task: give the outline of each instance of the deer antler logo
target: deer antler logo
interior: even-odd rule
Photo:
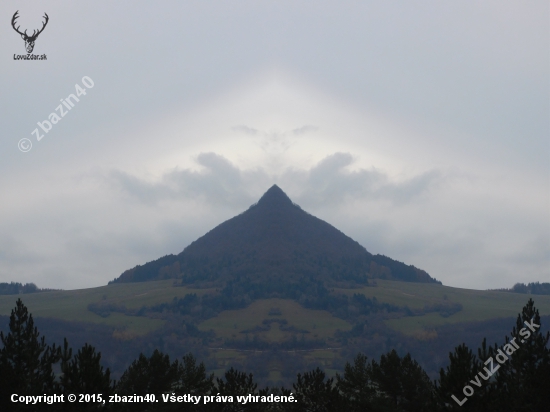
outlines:
[[[15,27],[16,21],[18,17],[18,10],[13,16],[12,21],[12,26],[17,33],[19,33],[25,42],[26,49],[29,54],[33,51],[36,39],[40,33],[44,30],[49,20],[48,14],[44,13],[45,23],[44,21],[43,26],[39,31],[34,30],[32,35],[30,36],[27,35],[27,30],[24,32],[19,31],[19,26]]]

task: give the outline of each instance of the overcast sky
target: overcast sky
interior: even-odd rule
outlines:
[[[181,252],[189,243],[223,221],[243,211],[275,183],[308,212],[322,218],[362,244],[367,249],[422,268],[446,285],[474,289],[510,287],[517,282],[550,281],[550,34],[548,1],[282,1],[1,1],[0,6],[0,139],[0,281],[34,282],[41,287],[72,289],[104,285],[127,269],[167,254]],[[44,12],[49,16],[48,24],[36,40],[33,54],[48,56],[44,61],[14,60],[14,55],[26,55],[25,44],[9,23],[19,9],[18,27],[31,33],[42,26]],[[93,85],[46,134],[38,127],[82,83],[84,75],[93,80]],[[26,153],[17,148],[21,139],[28,139],[33,147]],[[38,141],[33,129],[45,137]]]

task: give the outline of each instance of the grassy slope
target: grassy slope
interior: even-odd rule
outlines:
[[[34,317],[48,317],[74,321],[99,323],[124,329],[133,334],[144,334],[163,326],[164,320],[127,316],[121,313],[113,313],[105,318],[97,315],[87,309],[89,303],[105,301],[124,305],[128,308],[138,308],[142,306],[171,301],[175,297],[182,297],[191,292],[187,289],[180,287],[172,287],[173,280],[164,281],[117,284],[87,289],[49,292],[20,295],[6,295],[0,296],[0,315],[9,315],[15,304],[16,299],[20,297]],[[206,290],[193,290],[192,293],[203,294]]]
[[[350,295],[361,292],[368,297],[376,296],[379,301],[400,305],[407,305],[412,308],[421,308],[426,304],[448,301],[462,303],[463,311],[446,318],[434,313],[422,316],[388,320],[390,326],[405,333],[414,334],[426,329],[449,323],[477,321],[501,317],[515,317],[531,296],[542,315],[550,315],[550,296],[538,296],[499,292],[480,291],[447,287],[438,285],[377,280],[378,287],[337,291]],[[196,293],[200,295],[210,291],[204,289],[198,290],[172,286],[172,280],[151,282],[116,284],[88,289],[20,295],[34,317],[52,317],[70,320],[99,323],[113,326],[135,334],[143,334],[162,326],[163,320],[128,316],[118,313],[103,318],[87,310],[88,303],[105,301],[123,304],[129,308],[138,308],[142,306],[171,301],[175,297],[182,297],[188,293]],[[316,334],[321,338],[329,335],[339,328],[343,330],[349,328],[349,324],[323,311],[314,311],[303,308],[292,300],[270,299],[253,303],[248,308],[236,311],[227,311],[201,325],[201,329],[215,329],[218,335],[230,337],[238,332],[261,324],[263,319],[269,318],[268,313],[272,307],[278,307],[282,313],[281,317],[297,328],[309,330],[311,338]],[[17,295],[0,296],[0,315],[8,315],[15,304]],[[278,324],[273,324],[269,332],[264,332],[266,338],[280,340],[285,336],[285,332],[279,330]]]
[[[531,296],[535,302],[535,306],[539,309],[541,315],[550,315],[550,296],[520,294],[504,292],[474,290],[455,288],[432,284],[424,284],[377,280],[378,287],[365,288],[358,290],[340,290],[349,295],[360,292],[368,297],[375,297],[380,301],[400,305],[407,305],[411,308],[421,308],[426,304],[445,302],[457,302],[463,305],[462,311],[445,318],[436,313],[430,313],[422,316],[388,320],[387,324],[391,327],[404,333],[413,334],[423,330],[446,324],[454,323],[479,321],[497,318],[510,317],[516,317]]]
[[[226,311],[221,313],[216,317],[203,322],[199,328],[203,330],[214,330],[219,337],[228,338],[243,338],[243,331],[262,325],[264,319],[274,318],[287,320],[287,326],[293,326],[298,329],[309,331],[308,337],[317,338],[327,338],[333,335],[336,330],[350,330],[352,325],[341,319],[332,316],[329,312],[306,309],[296,302],[288,299],[266,299],[254,302],[245,309]],[[279,325],[274,323],[268,331],[259,333],[260,337],[273,342],[280,342],[290,337],[291,334],[280,329]],[[272,307],[280,310],[281,315],[268,315]]]

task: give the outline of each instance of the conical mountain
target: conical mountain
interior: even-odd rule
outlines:
[[[274,185],[262,196],[258,203],[252,206],[245,212],[221,224],[211,231],[188,246],[184,252],[187,256],[202,256],[215,258],[245,256],[253,256],[261,260],[277,261],[279,264],[291,260],[296,256],[302,254],[323,256],[327,258],[357,257],[365,255],[366,250],[356,242],[329,224],[305,212],[298,206],[292,203],[290,199],[278,186]]]
[[[186,283],[218,282],[223,283],[239,277],[245,277],[254,282],[270,281],[295,282],[304,277],[313,278],[317,281],[366,284],[368,278],[379,277],[401,280],[427,282],[435,282],[426,272],[380,255],[373,256],[361,245],[328,223],[309,214],[296,205],[277,185],[273,185],[260,199],[245,212],[222,223],[189,245],[178,255],[170,255],[126,271],[116,281],[141,281],[172,277],[181,278]]]

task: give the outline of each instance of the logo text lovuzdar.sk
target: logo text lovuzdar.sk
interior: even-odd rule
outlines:
[[[30,36],[27,32],[27,28],[24,32],[20,31],[20,27],[19,25],[16,27],[18,17],[19,17],[17,10],[13,15],[11,23],[14,30],[19,34],[20,34],[25,43],[25,46],[27,53],[26,55],[18,55],[14,54],[14,60],[47,60],[47,55],[45,54],[40,55],[32,54],[35,45],[35,41],[45,28],[49,21],[49,17],[45,12],[43,16],[45,20],[41,29],[33,30],[33,32]]]

